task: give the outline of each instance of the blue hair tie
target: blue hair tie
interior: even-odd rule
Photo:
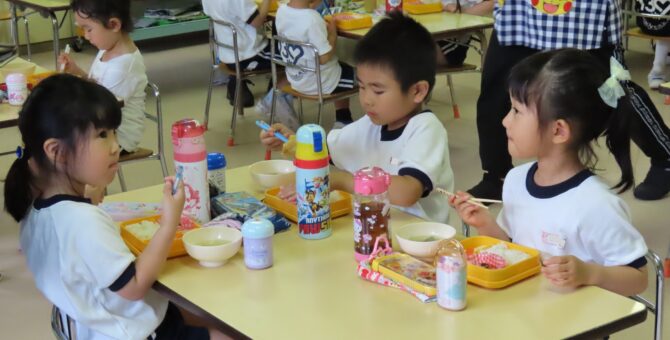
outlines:
[[[17,157],[17,159],[23,159],[26,155],[26,151],[25,147],[19,146],[17,146],[15,153]]]

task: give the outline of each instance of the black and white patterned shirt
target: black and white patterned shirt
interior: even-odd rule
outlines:
[[[621,8],[618,0],[497,0],[494,11],[495,27],[500,44],[504,46],[523,46],[540,50],[550,50],[562,48],[595,49],[599,48],[606,44],[618,45],[621,41],[622,35]],[[603,43],[603,38],[608,39]]]

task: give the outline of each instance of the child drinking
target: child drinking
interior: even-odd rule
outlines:
[[[326,22],[317,11],[310,7],[316,5],[316,0],[290,0],[288,4],[279,6],[276,17],[276,24],[278,35],[284,38],[314,45],[318,51],[319,55],[321,82],[323,94],[332,94],[347,91],[353,89],[355,80],[354,69],[349,65],[338,61],[336,54],[337,31],[334,19]],[[286,68],[286,75],[293,89],[299,92],[309,95],[314,95],[318,93],[316,74],[302,71],[296,68]],[[283,60],[287,63],[314,67],[313,55],[301,47],[287,44],[280,44],[280,49]],[[335,100],[336,116],[336,122],[334,127],[341,127],[352,122],[353,120],[349,106],[349,99]]]
[[[117,132],[122,155],[136,151],[142,138],[144,130],[145,88],[148,82],[143,57],[129,35],[133,28],[133,24],[130,15],[130,0],[111,0],[107,1],[87,0],[72,0],[71,6],[75,17],[76,24],[84,30],[85,38],[99,50],[88,73],[81,69],[68,54],[62,53],[59,57],[59,63],[65,66],[65,72],[82,77],[87,77],[106,87],[117,97],[123,100],[122,120]]]
[[[440,120],[430,111],[422,107],[435,83],[436,51],[435,44],[429,32],[414,20],[399,13],[393,13],[372,27],[356,46],[354,57],[358,66],[357,78],[359,87],[359,101],[367,115],[342,128],[330,131],[327,140],[332,162],[340,171],[331,172],[330,179],[332,188],[353,192],[353,172],[367,166],[378,166],[392,175],[389,195],[391,203],[410,213],[433,221],[446,222],[448,217],[448,209],[440,205],[448,202],[443,196],[432,191],[439,186],[448,190],[453,187],[453,174],[450,164],[447,133]],[[270,132],[262,132],[260,137],[263,144],[274,149],[281,149],[281,142],[273,136],[273,130],[288,135],[295,133],[281,124],[275,124]]]
[[[496,220],[487,211],[468,202],[470,195],[460,192],[450,202],[457,210],[464,222],[476,228],[480,235],[486,235],[535,248],[551,257],[544,259],[542,272],[553,285],[572,288],[584,285],[594,285],[627,296],[637,294],[645,290],[647,283],[646,254],[647,248],[641,235],[631,224],[630,214],[624,201],[610,191],[605,183],[590,171],[597,159],[591,145],[600,136],[606,136],[606,143],[622,172],[621,179],[614,187],[624,191],[634,185],[630,155],[629,118],[632,114],[628,98],[619,81],[626,72],[612,57],[612,66],[616,71],[611,76],[589,52],[570,49],[533,54],[512,68],[509,80],[509,91],[512,107],[503,122],[507,135],[507,147],[513,157],[522,159],[533,158],[538,160],[514,168],[506,176],[503,188],[503,209]]]
[[[219,339],[224,337],[218,330],[186,325],[179,309],[151,289],[166,258],[179,223],[184,201],[183,183],[179,185],[176,194],[172,194],[173,178],[166,178],[163,190],[163,213],[160,227],[141,255],[135,258],[121,239],[117,226],[107,214],[84,197],[85,185],[104,187],[112,181],[116,173],[120,151],[115,132],[123,117],[115,95],[98,84],[69,75],[62,74],[47,78],[34,89],[19,114],[19,128],[24,146],[19,158],[14,161],[7,175],[4,194],[5,208],[20,225],[20,244],[37,287],[48,300],[75,321],[77,339],[171,339],[177,335],[184,339]]]

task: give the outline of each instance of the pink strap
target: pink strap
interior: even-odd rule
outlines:
[[[383,255],[387,255],[392,253],[392,248],[390,247],[390,243],[387,238],[386,235],[381,235],[376,238],[373,250],[369,256],[367,260],[370,261],[374,259],[376,257]],[[380,241],[381,240],[385,241],[385,246],[381,248]]]

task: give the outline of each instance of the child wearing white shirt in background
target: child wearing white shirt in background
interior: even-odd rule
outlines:
[[[337,37],[337,32],[334,19],[327,23],[316,10],[311,7],[316,5],[316,0],[291,0],[288,4],[279,6],[276,17],[276,23],[278,35],[284,38],[296,41],[313,44],[319,52],[319,56],[322,89],[324,94],[331,94],[350,90],[354,88],[355,78],[354,68],[349,65],[338,61],[335,50]],[[311,72],[306,72],[293,68],[286,68],[286,75],[294,90],[310,95],[318,94],[316,74]],[[314,67],[314,61],[311,54],[303,50],[301,46],[297,46],[286,44],[280,44],[281,55],[285,62]],[[334,127],[341,127],[353,122],[348,99],[343,99],[335,102],[336,114],[336,122]]]
[[[472,36],[471,34],[466,34],[455,38],[437,40],[438,50],[437,58],[438,66],[461,66],[466,58]],[[494,5],[494,0],[442,0],[444,10],[451,13],[462,13],[483,16],[491,15]]]
[[[130,2],[126,0],[107,1],[79,0],[73,0],[71,4],[77,25],[83,29],[87,40],[99,50],[89,72],[83,71],[73,60],[69,55],[64,53],[59,56],[59,63],[64,66],[65,72],[83,77],[88,77],[110,90],[114,95],[123,100],[122,121],[117,131],[118,140],[122,150],[122,154],[133,152],[138,148],[144,131],[145,89],[148,82],[142,56],[129,35],[133,28],[130,13]]]

